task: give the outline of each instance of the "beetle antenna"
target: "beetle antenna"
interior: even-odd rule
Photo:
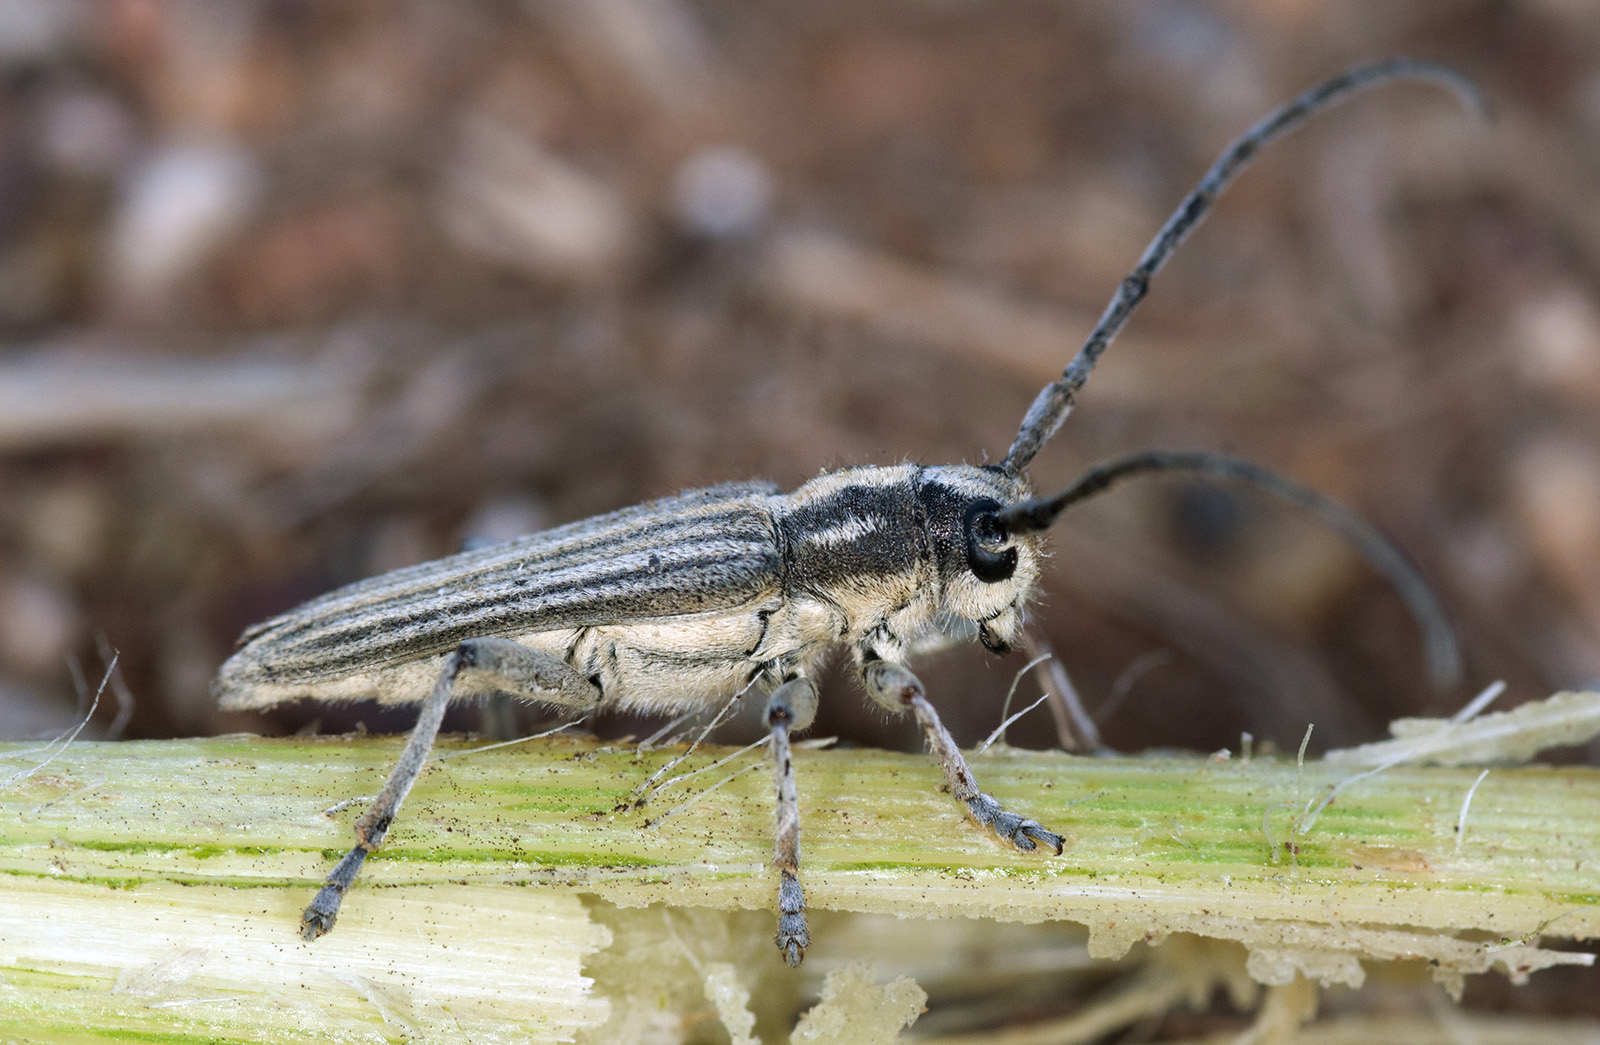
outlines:
[[[1187,471],[1249,483],[1313,513],[1326,526],[1349,541],[1379,574],[1393,585],[1423,634],[1430,675],[1437,689],[1453,687],[1461,672],[1459,644],[1442,606],[1418,568],[1390,540],[1354,512],[1255,463],[1205,451],[1144,451],[1095,465],[1064,491],[1052,496],[1018,502],[995,512],[995,522],[1008,537],[1043,531],[1052,525],[1067,509],[1105,491],[1120,480],[1137,474],[1160,471]]]
[[[1398,56],[1380,63],[1352,69],[1308,89],[1255,124],[1228,146],[1151,241],[1134,270],[1125,278],[1080,350],[1058,379],[1043,388],[1030,407],[1001,466],[1008,474],[1019,475],[1063,423],[1088,375],[1148,291],[1149,282],[1193,230],[1205,218],[1220,195],[1262,148],[1323,110],[1364,89],[1397,80],[1436,82],[1455,92],[1468,108],[1487,116],[1488,105],[1473,81],[1451,69]]]

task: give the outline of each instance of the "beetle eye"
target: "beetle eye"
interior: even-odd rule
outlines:
[[[967,508],[964,519],[967,565],[975,577],[986,583],[994,583],[1008,579],[1014,574],[1018,559],[1017,548],[1006,546],[1007,535],[999,523],[996,514],[1002,506],[992,499],[977,500]]]

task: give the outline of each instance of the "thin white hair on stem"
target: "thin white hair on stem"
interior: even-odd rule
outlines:
[[[714,728],[722,722],[731,711],[756,684],[756,678],[752,680],[731,696],[716,713],[686,750],[669,761],[661,767],[631,793],[624,806],[636,808],[644,804],[655,785],[656,781],[690,757],[706,739]]]
[[[1015,673],[1002,706],[1002,719],[1009,715],[1011,703],[1022,680],[1029,671],[1040,664],[1052,659],[1055,655],[1050,651],[1045,651],[1036,656],[1024,665]]]
[[[700,731],[699,735],[691,742],[689,750],[681,756],[686,759],[708,736],[718,725],[722,724],[742,699],[747,694],[756,686],[756,680],[752,679],[745,687],[731,696],[717,711],[711,719]],[[664,747],[683,742],[692,730],[686,729],[680,732],[674,732],[660,743]],[[667,725],[675,727],[692,721],[703,712],[697,708]]]
[[[710,786],[692,795],[677,805],[646,821],[644,827],[654,827],[667,818],[688,808],[719,788],[745,774],[760,768],[760,763],[753,763],[736,770]],[[662,786],[662,789],[671,784],[723,764],[757,746],[764,745],[770,741],[770,735],[701,770],[672,779]]]
[[[1297,767],[1303,771],[1306,753],[1314,728],[1314,723],[1308,723],[1297,752]]]
[[[331,817],[356,804],[369,803],[376,800],[377,795],[365,795],[352,797],[340,800],[322,811],[322,816]]]
[[[100,700],[116,670],[119,655],[112,649],[110,659],[99,683],[88,702],[87,710],[82,714],[77,723],[40,747],[17,752],[17,756],[26,757],[32,755],[45,754],[43,760],[26,769],[18,771],[0,782],[0,789],[9,787],[29,778],[42,770],[63,753],[77,738],[97,710]],[[74,659],[67,664],[81,695],[87,695],[88,691],[80,667]]]
[[[1296,779],[1296,790],[1295,801],[1297,805],[1301,799],[1305,756],[1314,727],[1314,723],[1308,723],[1298,749],[1296,763],[1297,768]]]
[[[591,715],[587,713],[577,718],[566,722],[546,730],[531,735],[433,755],[427,761],[431,763],[459,756],[470,755],[501,748],[517,745],[544,738],[557,734],[581,724],[589,719]]]
[[[1416,744],[1371,768],[1347,777],[1334,786],[1320,799],[1308,803],[1300,821],[1299,832],[1308,834],[1322,813],[1340,792],[1362,780],[1379,774],[1397,766],[1419,759],[1429,752],[1426,744]],[[1465,723],[1489,705],[1505,688],[1504,682],[1497,682],[1487,687],[1450,720],[1454,724]]]
[[[117,655],[103,631],[96,634],[97,650],[102,661],[107,664],[111,692],[117,707],[117,712],[105,733],[105,739],[116,740],[121,738],[135,711],[135,699],[117,663]]]
[[[997,736],[1002,738],[1007,727],[1019,717],[1010,715],[1011,704],[1022,680],[1029,671],[1041,664],[1054,658],[1053,652],[1047,649],[1037,655],[1015,673],[1002,706],[1002,721],[999,727],[975,750],[974,754],[980,754],[996,741]],[[1031,710],[1050,696],[1050,686],[1045,686],[1043,695],[1026,709],[1022,714]]]
[[[1459,856],[1464,840],[1469,810],[1474,796],[1479,787],[1492,770],[1485,768],[1480,773],[1466,793],[1455,826],[1455,853]]]
[[[768,734],[704,766],[667,779],[653,789],[645,799],[641,799],[638,805],[642,805],[651,798],[655,797],[670,787],[716,769],[733,761],[756,748],[768,744],[772,736]]]
[[[1006,718],[974,751],[974,756],[980,755],[1003,736],[1008,727],[1049,699],[1050,693],[1046,691],[1024,709]]]
[[[1296,785],[1294,803],[1287,803],[1291,808],[1300,804],[1303,793],[1303,781],[1306,752],[1314,729],[1314,722],[1308,722],[1297,752],[1296,765]],[[1304,813],[1299,817],[1291,818],[1289,848],[1292,862],[1297,856],[1297,841],[1303,829],[1302,824]],[[1276,862],[1276,851],[1274,847],[1274,862]]]
[[[1378,774],[1407,760],[1411,756],[1403,756],[1384,763],[1378,766],[1347,777],[1329,789],[1326,794],[1319,799],[1312,799],[1307,802],[1297,825],[1297,834],[1302,836],[1310,833],[1321,814],[1343,790],[1363,779]]]
[[[1501,679],[1489,685],[1450,719],[1451,724],[1460,724],[1470,721],[1483,711],[1506,690],[1506,683]]]
[[[636,748],[636,755],[642,755],[653,748],[656,744],[695,716],[699,712],[691,710],[668,721],[657,730],[639,743]]]

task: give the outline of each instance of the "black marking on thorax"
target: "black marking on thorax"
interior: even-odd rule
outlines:
[[[853,484],[842,487],[823,498],[801,504],[780,515],[786,593],[826,598],[828,592],[868,583],[883,577],[915,575],[926,560],[927,552],[922,522],[922,509],[911,481],[888,484]]]
[[[929,553],[934,562],[941,566],[964,561],[965,553],[964,519],[967,510],[974,500],[973,496],[959,491],[941,482],[922,482],[917,484],[916,494],[923,516],[923,529],[930,546]]]

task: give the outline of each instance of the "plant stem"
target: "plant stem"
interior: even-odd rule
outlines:
[[[644,823],[737,770],[742,762],[676,785],[640,810],[613,811],[668,755],[567,737],[471,754],[464,741],[446,740],[350,895],[334,933],[309,945],[297,938],[298,913],[349,839],[362,802],[324,816],[334,802],[376,792],[400,744],[398,738],[226,739],[77,745],[0,793],[0,1041],[323,1040],[363,1026],[382,1039],[500,1026],[537,1040],[568,1040],[629,988],[623,962],[591,987],[584,973],[614,937],[598,910],[649,906],[768,912],[774,905],[769,774],[745,772],[647,828]],[[1394,768],[1346,787],[1303,834],[1294,820],[1353,770],[1327,764],[1187,757],[1085,758],[1004,749],[972,760],[981,785],[1008,807],[1069,837],[1064,857],[1007,851],[965,822],[925,757],[867,750],[796,750],[803,828],[802,873],[811,910],[1024,922],[1063,921],[1088,926],[1091,954],[1118,958],[1135,942],[1181,932],[1243,942],[1256,980],[1284,984],[1298,971],[1327,982],[1359,982],[1361,960],[1411,958],[1432,961],[1445,981],[1498,966],[1514,975],[1589,956],[1539,948],[1540,938],[1593,940],[1600,923],[1600,769],[1579,767],[1473,768]],[[734,917],[738,952],[781,968],[765,914]],[[0,781],[41,760],[36,748],[0,744]],[[807,966],[835,962],[824,921]],[[678,772],[714,761],[728,749],[702,749]],[[1457,845],[1458,817],[1475,784],[1464,841]]]

